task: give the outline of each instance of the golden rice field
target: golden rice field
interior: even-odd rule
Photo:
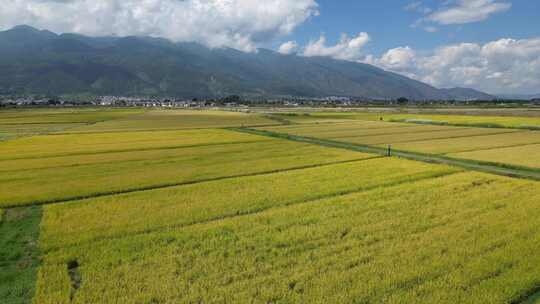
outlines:
[[[65,134],[42,136],[27,137],[2,143],[2,148],[0,152],[0,160],[10,160],[79,155],[85,155],[115,152],[125,152],[137,150],[144,150],[189,147],[191,146],[210,145],[245,142],[266,141],[270,139],[263,137],[255,137],[237,133],[220,130],[179,130],[175,131],[151,132],[147,131],[141,132],[95,133],[82,135],[76,134]]]
[[[509,164],[519,166],[524,166],[534,168],[540,168],[540,144],[534,144],[530,145],[526,145],[506,148],[498,148],[482,150],[474,150],[476,151],[449,154],[449,156],[459,158],[469,159],[499,163]]]
[[[458,169],[441,166],[437,167],[404,160],[387,160],[379,158],[280,172],[255,176],[232,178],[228,179],[126,194],[65,203],[46,206],[42,226],[42,236],[47,250],[49,246],[57,247],[63,244],[71,244],[89,240],[121,236],[160,228],[182,226],[234,216],[259,212],[266,209],[279,207],[328,196],[342,195],[341,194],[455,173]],[[362,177],[357,179],[347,179],[351,175]],[[86,225],[80,225],[81,219]]]
[[[397,149],[427,153],[442,154],[473,151],[476,150],[505,147],[509,147],[539,143],[540,143],[540,132],[536,131],[525,131],[521,132],[517,132],[489,135],[470,137],[472,138],[466,137],[443,139],[436,139],[423,141],[399,143],[393,146]]]
[[[65,108],[53,109],[43,108],[39,109],[3,110],[0,116],[0,141],[22,137],[60,132],[101,122],[131,116],[135,114],[143,113],[143,111],[138,109],[99,109],[85,108],[63,109]]]
[[[0,120],[14,120],[18,125],[33,121],[40,124],[69,124],[69,128],[34,133],[0,142],[0,303],[50,304],[75,303],[477,303],[526,303],[540,297],[540,182],[466,170],[462,168],[365,153],[264,134],[256,135],[228,127],[244,127],[312,138],[373,146],[391,144],[396,148],[451,157],[539,169],[540,133],[524,130],[446,126],[343,119],[284,125],[261,114],[209,111],[159,110],[38,109],[0,112]]]
[[[71,129],[68,131],[77,133],[94,132],[106,132],[164,130],[190,129],[207,128],[215,128],[264,125],[274,125],[276,122],[266,118],[262,115],[258,114],[250,114],[239,112],[202,111],[186,110],[182,111],[168,110],[155,110],[145,112],[138,115],[134,115],[119,119],[105,121],[87,126]]]
[[[298,124],[269,127],[260,127],[255,129],[273,132],[348,143],[386,148],[390,145],[392,149],[426,154],[441,155],[471,160],[534,168],[540,168],[536,155],[540,154],[537,144],[540,144],[540,131],[535,131],[504,128],[484,128],[426,125],[396,123],[376,121],[351,121],[353,122],[326,124]]]
[[[59,123],[41,123],[37,124],[6,124],[0,125],[0,141],[5,140],[26,136],[39,135],[46,134],[63,131],[83,125],[85,123],[73,123],[69,124]]]
[[[82,284],[71,301],[77,303],[113,302],[134,303],[213,302],[228,303],[266,303],[270,302],[303,303],[350,303],[354,302],[427,303],[505,303],[517,298],[538,284],[540,258],[536,254],[540,239],[538,227],[540,217],[538,183],[474,173],[458,173],[445,176],[374,188],[370,190],[275,207],[247,215],[239,215],[185,226],[135,234],[47,251],[40,269],[34,301],[40,303],[70,303],[71,292],[70,277],[65,264],[77,260]],[[50,227],[47,221],[41,229]]]
[[[137,109],[113,109],[91,108],[40,108],[38,109],[28,109],[2,110],[0,118],[0,125],[17,124],[29,124],[78,123],[94,123],[101,122],[123,118],[131,116],[135,114],[140,114],[145,112],[145,110]]]
[[[129,191],[142,190],[211,179],[262,173],[372,157],[350,151],[324,148],[311,145],[270,140],[266,142],[245,143],[158,150],[100,154],[96,161],[96,155],[55,158],[51,160],[47,158],[6,161],[7,165],[16,166],[20,163],[22,167],[27,166],[31,169],[3,171],[0,181],[4,186],[0,191],[0,206],[11,206],[35,204]],[[49,162],[51,167],[34,168]],[[74,164],[78,158],[88,164]],[[204,132],[199,132],[200,139],[205,136]],[[25,191],[14,191],[10,189],[25,189]]]
[[[530,113],[526,116],[513,115],[512,110],[505,111],[501,110],[495,115],[486,110],[465,110],[455,114],[412,113],[397,113],[393,110],[377,111],[377,109],[370,109],[369,111],[361,112],[352,111],[340,112],[334,112],[324,111],[304,113],[289,114],[285,113],[275,114],[295,123],[304,124],[345,121],[350,120],[356,120],[379,121],[393,122],[429,124],[439,124],[463,126],[480,127],[522,128],[527,129],[540,129],[540,115],[535,111],[519,111],[519,114]],[[474,113],[474,115],[468,115],[468,113]],[[437,110],[432,110],[432,112],[437,112]],[[446,111],[451,112],[451,110]]]

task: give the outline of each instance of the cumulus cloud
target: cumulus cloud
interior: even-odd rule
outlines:
[[[307,57],[320,56],[330,57],[335,59],[348,60],[352,61],[359,60],[363,57],[362,49],[370,40],[369,34],[362,32],[355,37],[350,37],[343,33],[340,40],[336,45],[327,45],[326,37],[322,34],[317,41],[312,41],[304,48],[303,55]]]
[[[258,44],[289,34],[299,25],[311,17],[318,15],[318,6],[315,0],[269,0],[263,1],[241,0],[39,0],[0,0],[1,7],[0,14],[0,29],[6,29],[19,24],[26,24],[59,32],[73,32],[91,35],[144,35],[164,37],[176,41],[196,41],[212,47],[228,46],[247,51],[254,51]]]
[[[435,32],[439,29],[433,25],[447,25],[464,24],[482,21],[487,19],[494,14],[503,12],[509,10],[513,5],[509,2],[504,2],[500,0],[446,0],[438,9],[434,10],[424,5],[422,1],[414,1],[403,8],[407,11],[414,12],[424,15],[416,21],[410,26],[414,28],[421,28],[428,32]]]
[[[401,47],[389,50],[378,58],[370,56],[365,61],[391,71],[397,72],[438,87],[452,87],[456,86],[474,87],[491,93],[512,92],[536,92],[540,86],[540,38],[518,40],[512,39],[501,39],[484,44],[470,43],[463,43],[441,47],[424,55],[408,47]]]
[[[292,54],[298,49],[298,45],[296,41],[289,41],[284,43],[279,47],[278,52],[285,55]]]
[[[454,24],[463,24],[481,21],[485,20],[493,14],[503,12],[509,10],[513,4],[506,2],[502,2],[494,0],[459,0],[456,5],[449,7],[443,8],[429,15],[427,19],[434,22],[445,25]]]

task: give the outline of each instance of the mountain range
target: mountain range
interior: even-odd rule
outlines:
[[[503,95],[497,96],[502,99],[517,100],[527,100],[540,99],[540,93],[536,94],[509,94]]]
[[[402,97],[415,100],[460,100],[493,99],[491,95],[471,89],[462,88],[440,89],[395,73],[386,71],[371,65],[322,57],[307,57],[295,55],[285,55],[269,50],[261,49],[251,54],[228,48],[209,48],[196,43],[175,43],[165,39],[148,37],[91,37],[75,34],[59,34],[26,26],[18,26],[12,29],[0,32],[0,94],[49,94],[53,95],[76,94],[139,96],[219,97],[235,94],[245,96],[298,96],[311,97],[340,96],[379,99],[394,99]]]

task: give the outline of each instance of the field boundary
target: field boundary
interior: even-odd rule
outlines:
[[[471,170],[505,176],[517,178],[536,180],[540,181],[540,169],[527,168],[497,163],[493,163],[471,160],[453,158],[434,154],[429,154],[399,150],[391,150],[391,156],[430,163],[442,164],[451,166],[455,166]],[[286,134],[282,133],[244,128],[232,128],[228,129],[251,134],[267,136],[295,141],[315,144],[323,146],[346,149],[360,152],[376,154],[384,156],[388,156],[388,150],[385,148],[367,145],[348,143],[330,140]]]

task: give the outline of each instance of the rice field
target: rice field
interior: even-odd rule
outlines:
[[[72,289],[66,265],[71,261],[78,261],[81,284],[71,302],[80,303],[109,302],[140,303],[204,302],[237,303],[299,302],[320,303],[380,302],[397,303],[504,303],[518,298],[537,283],[539,258],[536,253],[540,240],[538,233],[540,196],[537,183],[474,173],[458,173],[449,175],[293,204],[286,207],[279,206],[252,214],[202,222],[183,227],[141,233],[48,251],[38,276],[35,301],[41,303],[70,303]]]
[[[207,111],[181,110],[154,110],[131,116],[122,119],[110,120],[78,128],[71,129],[70,132],[78,133],[99,132],[99,133],[106,132],[165,130],[212,128],[273,125],[277,123],[276,122],[266,118],[262,115],[237,112]]]
[[[62,124],[83,123],[87,124],[123,118],[129,117],[136,114],[140,114],[145,112],[145,110],[137,109],[114,109],[92,108],[38,108],[36,109],[24,109],[2,110],[0,117],[0,125],[16,125],[39,124]]]
[[[243,127],[360,145],[385,146],[464,159],[538,168],[539,133],[525,130],[461,127],[344,119],[285,125],[256,113],[170,110],[97,113],[95,109],[78,109],[70,123],[81,124],[72,128],[33,134],[0,142],[0,302],[45,304],[78,303],[426,303],[523,303],[534,300],[540,287],[540,182],[472,171],[456,167],[383,156],[270,136],[249,134],[229,127]],[[6,119],[64,124],[69,120],[63,110],[30,110],[21,118],[10,112]]]
[[[157,141],[134,141],[135,145],[144,144],[153,148],[147,151],[141,147],[127,151],[90,154],[65,155],[54,157],[6,160],[1,162],[7,170],[1,170],[0,182],[3,186],[0,191],[0,207],[35,204],[129,191],[143,190],[210,179],[253,174],[373,157],[374,156],[343,150],[327,149],[316,146],[278,140],[226,131],[214,131],[200,130],[184,135],[184,139],[177,133],[179,141],[190,146],[173,148],[163,147],[157,150],[156,145],[165,141],[156,134]],[[219,144],[208,145],[208,141],[213,139]],[[25,191],[14,191],[10,189],[25,189]]]
[[[441,115],[419,114],[393,114],[385,118],[385,120],[401,122],[438,123],[453,125],[480,126],[517,128],[525,128],[540,129],[540,117],[516,117],[494,116],[480,116],[458,115]]]
[[[37,135],[41,135],[66,131],[76,128],[86,126],[100,122],[127,117],[137,114],[143,113],[143,111],[138,109],[112,109],[80,108],[68,109],[64,108],[54,109],[43,108],[39,109],[29,109],[3,110],[0,114],[0,142],[17,138]]]
[[[526,111],[499,110],[494,115],[491,111],[483,109],[467,109],[458,111],[454,114],[436,114],[442,111],[452,112],[452,109],[440,110],[435,109],[421,111],[424,112],[435,112],[433,113],[398,113],[393,109],[367,109],[362,112],[353,111],[339,112],[324,111],[303,113],[276,113],[274,114],[294,123],[303,124],[348,121],[352,120],[373,121],[378,121],[425,124],[435,124],[474,127],[489,127],[508,128],[531,129],[540,130],[540,116],[537,112],[532,110]]]
[[[517,132],[480,136],[476,136],[472,138],[466,137],[443,139],[436,139],[424,141],[399,143],[392,146],[396,149],[419,152],[425,153],[444,154],[480,150],[485,149],[516,146],[540,143],[540,132],[534,131],[525,131],[523,132]]]
[[[514,166],[527,167],[534,169],[540,168],[536,155],[540,153],[536,144],[540,144],[540,131],[535,131],[504,128],[482,128],[410,124],[373,121],[351,121],[353,122],[326,124],[303,124],[255,128],[260,130],[292,135],[329,140],[346,143],[386,148],[390,146],[395,150],[437,155],[477,161],[497,163]]]
[[[65,203],[46,206],[42,227],[43,248],[57,247],[63,244],[71,244],[96,239],[114,237],[162,228],[183,226],[246,214],[255,213],[267,209],[279,207],[328,196],[334,196],[363,190],[449,174],[459,171],[457,168],[439,167],[407,161],[395,160],[370,159],[344,163],[254,176],[233,178],[142,192]],[[351,175],[359,176],[359,179],[347,179]],[[81,219],[86,225],[80,225]]]
[[[531,145],[527,145],[504,148],[498,148],[482,150],[474,150],[476,151],[448,154],[452,157],[499,163],[536,168],[540,168],[540,144],[535,144]]]
[[[12,160],[62,156],[79,155],[86,155],[103,153],[172,148],[244,142],[264,141],[269,139],[262,137],[255,137],[237,133],[220,130],[177,130],[179,131],[147,132],[94,133],[82,135],[78,134],[67,134],[27,137],[2,143],[0,143],[0,160]]]

